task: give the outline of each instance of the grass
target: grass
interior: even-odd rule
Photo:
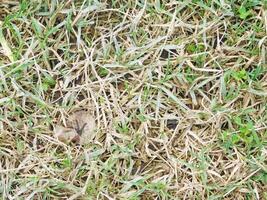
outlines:
[[[267,103],[267,65],[266,61],[267,3],[263,0],[230,1],[204,0],[166,1],[154,0],[121,0],[99,1],[95,0],[59,1],[55,0],[31,1],[27,0],[15,1],[2,0],[0,4],[0,192],[2,199],[154,199],[267,199]],[[96,123],[96,137],[86,145],[66,144],[59,141],[53,136],[53,127],[57,124],[66,125],[70,114],[76,109],[88,109],[93,112]]]

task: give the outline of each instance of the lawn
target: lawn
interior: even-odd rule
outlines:
[[[261,200],[267,199],[267,0],[57,0],[0,0],[0,199],[33,199],[136,200],[203,199],[214,200],[225,199],[244,200],[250,199]]]

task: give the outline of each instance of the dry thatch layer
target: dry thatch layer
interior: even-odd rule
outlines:
[[[98,0],[71,1],[49,0],[36,1],[24,0],[22,2],[2,0],[0,4],[0,184],[0,193],[3,199],[180,199],[267,199],[267,154],[267,140],[266,120],[267,72],[266,57],[267,13],[264,1],[196,0],[175,1],[159,0]],[[73,142],[65,144],[53,136],[53,129],[57,125],[67,128],[70,118],[76,110],[91,110],[96,124],[93,137],[88,137],[86,142],[81,145]]]

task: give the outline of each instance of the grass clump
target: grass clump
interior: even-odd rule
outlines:
[[[109,1],[84,0],[70,1],[9,1],[3,0],[0,4],[0,184],[0,196],[4,199],[208,199],[266,199],[267,113],[266,100],[267,96],[266,31],[266,2],[257,0],[237,1],[196,0],[188,1],[113,0]],[[74,129],[68,126],[72,113],[81,109],[92,111],[96,125],[95,136],[83,146],[72,143],[66,144],[56,139],[53,134],[53,126],[59,124],[66,130]]]

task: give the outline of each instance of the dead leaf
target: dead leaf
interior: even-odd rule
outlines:
[[[54,136],[59,140],[65,143],[75,142],[81,144],[86,144],[93,140],[96,135],[95,128],[95,120],[93,116],[90,112],[82,110],[81,111],[77,111],[72,114],[69,118],[67,122],[67,127],[62,126],[60,125],[56,125],[54,129]]]

